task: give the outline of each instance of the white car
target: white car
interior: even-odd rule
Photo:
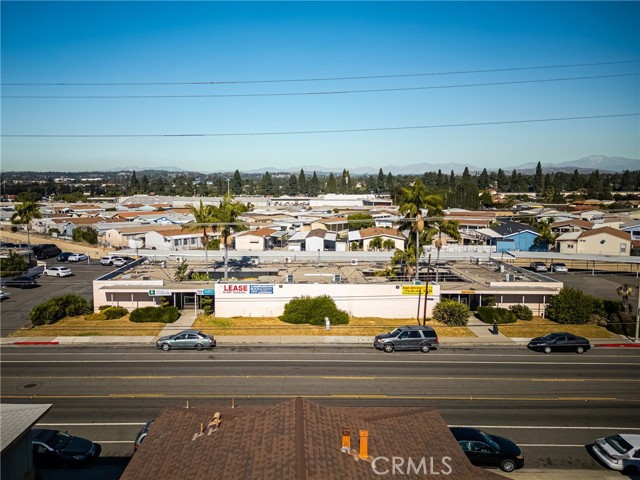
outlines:
[[[9,294],[5,292],[0,290],[0,301],[2,301],[9,298],[10,295]]]
[[[621,433],[604,438],[598,439],[594,443],[592,451],[598,458],[602,462],[611,469],[630,473],[640,471],[640,434],[629,434]]]
[[[44,273],[48,276],[53,276],[60,277],[69,276],[73,275],[72,270],[66,267],[51,267],[46,269]]]
[[[119,257],[117,257],[113,259],[113,265],[117,267],[121,267],[129,263],[129,262],[130,261],[125,258]]]
[[[553,272],[563,273],[567,273],[569,271],[567,265],[561,262],[555,262],[550,264],[550,270]]]
[[[88,256],[85,254],[80,253],[76,253],[68,257],[67,261],[70,262],[76,262],[88,260]]]

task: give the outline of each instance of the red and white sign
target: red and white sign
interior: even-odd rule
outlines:
[[[223,285],[223,293],[240,294],[247,294],[249,290],[249,286],[245,284],[227,284]]]

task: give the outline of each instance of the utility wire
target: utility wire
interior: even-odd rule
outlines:
[[[334,133],[346,133],[403,130],[482,126],[516,124],[549,122],[611,118],[639,116],[639,112],[631,113],[549,118],[469,123],[424,125],[412,126],[367,128],[351,129],[315,130],[301,131],[259,132],[203,133],[156,134],[9,134],[1,133],[0,137],[9,138],[110,138],[161,137],[212,137],[235,136],[258,136],[281,135],[319,134]]]
[[[542,69],[568,68],[636,63],[640,60],[631,60],[587,63],[516,67],[492,69],[467,70],[443,72],[437,72],[402,74],[355,76],[339,77],[326,77],[291,79],[257,80],[211,81],[169,82],[102,82],[88,83],[56,82],[46,83],[14,82],[0,83],[4,86],[140,86],[163,85],[220,85],[239,84],[272,83],[309,82],[372,79],[417,77],[483,73],[503,72]]]
[[[537,83],[583,80],[620,77],[640,75],[638,72],[578,77],[567,77],[546,79],[526,80],[451,85],[391,88],[331,91],[303,92],[268,93],[226,94],[187,94],[165,95],[2,95],[0,98],[9,99],[134,99],[157,98],[213,98],[236,97],[262,97],[295,96],[331,95],[365,93],[373,93],[403,91],[411,91],[437,89],[462,88]]]

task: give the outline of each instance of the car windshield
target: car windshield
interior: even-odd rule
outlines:
[[[72,440],[72,436],[64,432],[58,431],[53,431],[51,435],[45,441],[46,444],[54,450],[61,450]]]
[[[626,453],[634,447],[630,444],[619,435],[616,435],[605,438],[605,441],[618,452],[622,454]]]
[[[555,334],[548,334],[546,335],[541,337],[542,340],[547,341],[555,339],[557,335]]]
[[[500,447],[498,443],[488,434],[484,432],[480,431],[479,433],[483,438],[483,440],[497,451],[500,451]]]
[[[391,335],[395,335],[394,336],[398,334],[402,331],[400,328],[397,328],[392,331],[388,333]]]

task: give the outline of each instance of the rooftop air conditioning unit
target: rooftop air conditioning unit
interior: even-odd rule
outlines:
[[[183,257],[179,256],[177,256],[176,258],[175,256],[175,260],[177,263],[181,263],[183,261]]]
[[[342,279],[340,274],[335,274],[333,277],[333,283],[341,283]]]
[[[288,264],[292,262],[292,258],[290,257],[285,257],[284,262],[286,264]]]
[[[358,265],[358,259],[352,259],[351,261],[351,265]]]
[[[507,274],[506,275],[506,281],[509,282],[515,282],[515,274],[513,273],[509,273]]]
[[[293,283],[294,281],[294,279],[293,274],[287,274],[286,277],[286,283]]]

